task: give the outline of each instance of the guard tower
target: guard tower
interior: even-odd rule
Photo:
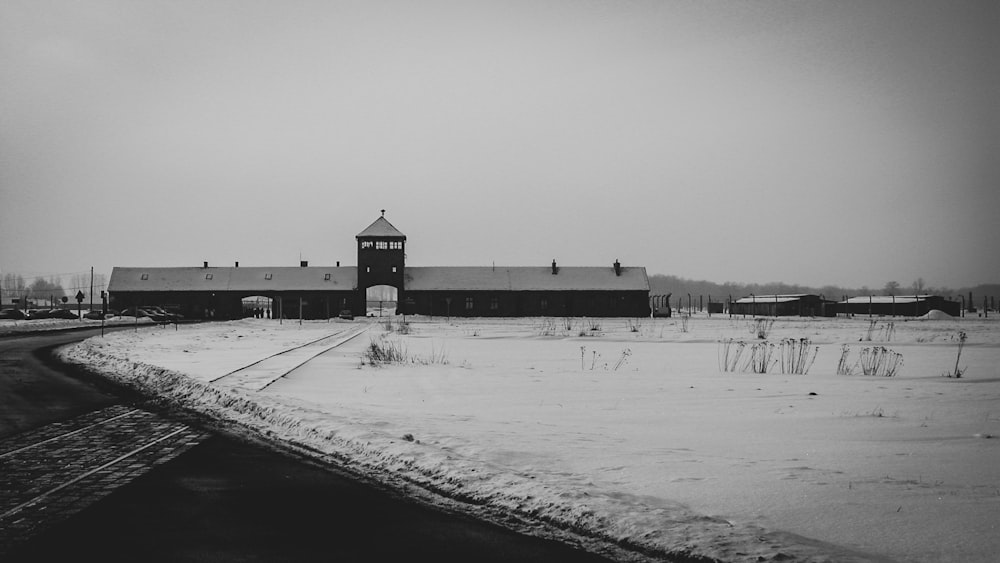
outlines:
[[[372,286],[387,285],[397,289],[397,307],[403,308],[404,292],[405,236],[384,218],[385,211],[383,208],[382,215],[355,237],[358,243],[358,301],[361,306],[359,310],[364,312],[366,300],[366,290]]]

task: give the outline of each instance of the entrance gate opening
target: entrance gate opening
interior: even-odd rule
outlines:
[[[265,296],[248,296],[241,299],[242,307],[242,318],[272,318],[272,315],[277,315],[277,312],[273,310],[273,299]]]
[[[374,317],[391,316],[395,315],[397,306],[398,296],[398,291],[396,287],[385,285],[377,285],[366,288],[366,315]]]

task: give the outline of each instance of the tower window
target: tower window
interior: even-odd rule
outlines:
[[[361,248],[363,249],[372,248],[374,244],[372,241],[362,241],[361,244]]]
[[[397,266],[392,266],[392,273],[397,273]]]

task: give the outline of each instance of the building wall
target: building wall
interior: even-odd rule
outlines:
[[[931,310],[940,310],[952,316],[960,316],[960,302],[949,301],[939,296],[928,296],[928,298],[915,302],[906,303],[862,302],[843,303],[839,305],[851,315],[894,316],[923,316]]]
[[[786,301],[775,302],[764,297],[754,302],[735,302],[730,305],[730,313],[734,315],[775,316],[821,316],[832,317],[837,315],[837,303],[823,300],[817,296],[803,296],[802,298]]]
[[[461,291],[432,290],[428,291],[409,291],[408,296],[412,301],[412,306],[406,307],[406,313],[432,316],[505,317],[530,316],[557,316],[642,317],[649,316],[648,292],[640,291]]]

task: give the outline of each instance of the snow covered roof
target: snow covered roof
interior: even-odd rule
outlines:
[[[866,304],[870,303],[877,304],[890,304],[913,303],[917,301],[926,301],[926,300],[935,298],[938,296],[926,295],[918,295],[898,296],[858,296],[849,298],[845,301],[841,301],[841,303],[861,303]]]
[[[109,292],[144,291],[309,291],[352,290],[356,287],[357,267],[133,267],[114,267],[108,286]]]
[[[628,290],[649,291],[649,281],[644,267],[622,267],[620,276],[610,267],[558,267],[557,274],[553,275],[551,267],[405,267],[405,288],[410,291],[435,290],[508,291],[603,290]]]
[[[373,237],[399,237],[405,239],[405,236],[382,216],[377,219],[369,226],[356,236],[356,238]]]
[[[735,301],[737,303],[748,303],[748,304],[765,302],[766,303],[781,303],[795,301],[799,300],[804,297],[811,296],[810,294],[787,294],[785,295],[759,295],[740,298]]]

